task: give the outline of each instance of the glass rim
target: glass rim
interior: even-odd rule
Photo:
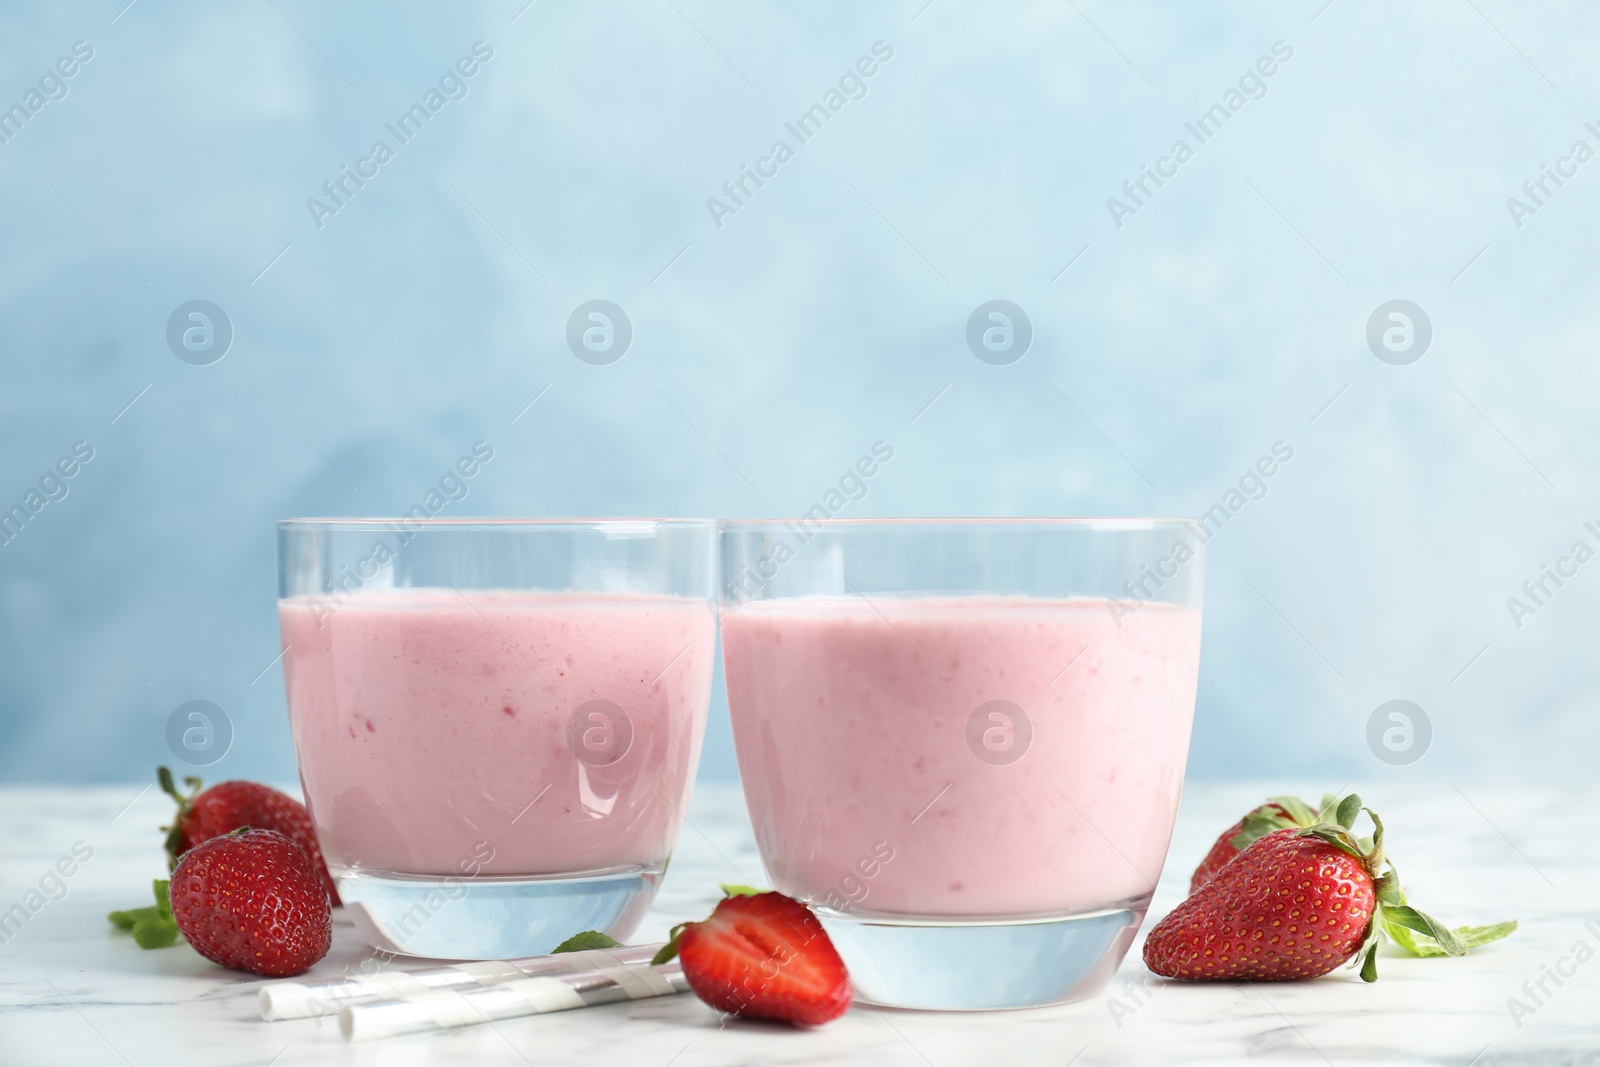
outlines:
[[[1157,517],[1122,516],[965,517],[837,518],[816,519],[801,515],[781,518],[763,518],[719,520],[718,527],[745,530],[779,526],[799,522],[811,529],[819,527],[838,529],[872,527],[898,528],[903,527],[946,527],[955,528],[988,526],[1028,528],[1049,527],[1103,529],[1110,531],[1140,531],[1171,527],[1186,527],[1197,521],[1196,517],[1161,516]]]
[[[486,517],[418,517],[401,515],[386,517],[305,517],[280,519],[275,522],[279,530],[308,529],[338,529],[359,530],[375,528],[391,529],[399,524],[413,531],[421,528],[507,528],[591,530],[622,526],[647,526],[677,529],[715,528],[718,520],[705,518],[630,517],[518,518]]]

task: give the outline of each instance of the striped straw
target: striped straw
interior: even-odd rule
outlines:
[[[416,998],[440,991],[494,985],[526,978],[597,969],[647,964],[662,946],[660,943],[599,950],[589,950],[512,960],[467,962],[418,970],[383,972],[313,983],[276,981],[261,988],[260,1007],[263,1018],[270,1021],[313,1017],[337,1014],[347,1005],[367,1001]]]
[[[341,1034],[350,1041],[363,1041],[401,1035],[447,1030],[487,1022],[684,992],[689,988],[678,960],[657,967],[614,965],[584,971],[519,978],[501,984],[442,989],[415,997],[349,1004],[339,1012]]]

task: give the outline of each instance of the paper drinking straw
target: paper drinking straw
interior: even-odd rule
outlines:
[[[417,997],[443,990],[490,985],[524,978],[609,967],[647,964],[662,946],[658,943],[500,961],[467,962],[409,971],[391,971],[312,983],[277,981],[264,986],[259,994],[262,1018],[272,1021],[338,1014],[345,1005],[365,1001]]]
[[[585,971],[520,978],[499,984],[448,988],[415,997],[347,1004],[339,1013],[340,1031],[347,1040],[362,1041],[394,1036],[445,1030],[493,1021],[684,992],[689,988],[678,960],[658,966],[607,966]]]

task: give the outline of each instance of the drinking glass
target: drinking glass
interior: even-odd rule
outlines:
[[[805,520],[723,522],[721,623],[728,697],[741,776],[761,855],[772,886],[811,905],[846,962],[859,996],[878,1005],[944,1009],[1010,1008],[1090,996],[1115,972],[1146,912],[1166,855],[1183,778],[1194,706],[1201,634],[1202,545],[1198,533],[1180,519]]]
[[[465,960],[541,955],[574,933],[593,928],[625,940],[649,907],[675,842],[698,761],[710,688],[715,642],[715,524],[709,520],[509,520],[433,519],[301,519],[279,522],[279,615],[290,720],[303,788],[318,838],[344,903],[373,947],[411,955]]]

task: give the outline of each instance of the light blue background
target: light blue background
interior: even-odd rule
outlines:
[[[289,515],[403,512],[480,438],[497,453],[451,515],[792,515],[807,508],[878,438],[896,453],[850,515],[1198,514],[1280,439],[1295,455],[1210,544],[1204,659],[1191,771],[1199,776],[1438,776],[1588,777],[1600,746],[1593,647],[1600,564],[1588,565],[1518,629],[1505,602],[1600,518],[1593,295],[1600,162],[1590,162],[1518,229],[1505,202],[1600,120],[1594,7],[1508,3],[980,4],[965,0],[741,6],[686,0],[597,5],[517,0],[422,10],[284,0],[215,5],[109,1],[7,7],[0,15],[0,106],[11,106],[79,39],[95,56],[0,152],[0,502],[9,508],[77,440],[96,457],[0,554],[0,776],[12,780],[144,780],[167,752],[163,725],[178,703],[203,697],[227,709],[237,738],[210,776],[293,777],[277,652],[273,520]],[[318,229],[305,204],[480,39],[495,57],[343,210]],[[716,226],[705,203],[881,39],[894,58],[733,217]],[[1106,205],[1279,40],[1294,57],[1120,229]],[[1414,766],[1388,771],[1366,747],[1367,717],[1392,697],[1417,701],[1434,722],[1433,748]],[[180,363],[163,339],[172,309],[199,297],[224,307],[237,333],[226,359],[206,368]],[[590,367],[565,347],[567,315],[593,297],[624,306],[636,335],[621,363]],[[994,297],[1026,308],[1036,339],[1014,366],[982,364],[963,341],[968,314]],[[1394,297],[1422,305],[1435,335],[1420,363],[1390,367],[1366,347],[1367,317]],[[735,775],[720,685],[702,774]]]

